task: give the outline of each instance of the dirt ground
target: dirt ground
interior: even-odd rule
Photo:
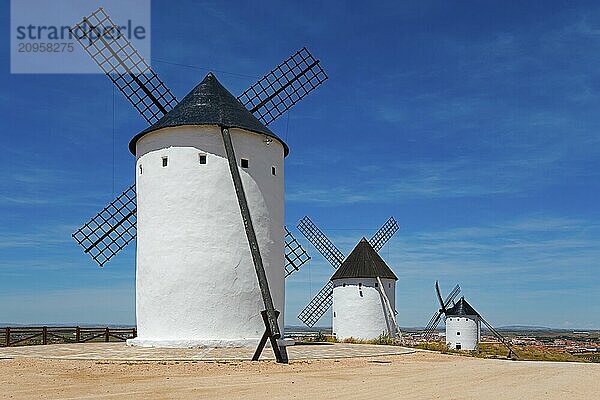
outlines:
[[[0,399],[110,399],[114,398],[151,399],[312,399],[478,399],[592,399],[600,396],[600,364],[525,362],[480,359],[426,352],[418,352],[413,354],[364,358],[293,362],[289,365],[279,365],[270,361],[257,362],[158,362],[138,363],[31,359],[21,358],[0,360]]]

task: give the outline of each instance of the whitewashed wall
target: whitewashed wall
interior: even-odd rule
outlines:
[[[472,350],[476,349],[480,335],[480,324],[478,316],[450,316],[446,318],[446,342],[449,348],[456,349],[457,344],[461,344],[461,350]]]
[[[151,346],[232,346],[256,344],[265,330],[260,313],[264,308],[231,176],[219,126],[186,126],[159,130],[142,137],[137,144],[136,182],[137,186],[137,216],[136,307],[138,336],[129,344]],[[284,231],[284,148],[277,140],[267,145],[264,141],[265,136],[237,129],[230,129],[239,167],[241,158],[249,159],[249,168],[240,170],[275,307],[282,313],[279,319],[283,333],[284,289]],[[207,155],[207,164],[199,164],[200,153]],[[162,167],[162,159],[168,156],[168,167]],[[272,175],[271,166],[276,166],[276,176]]]
[[[385,306],[378,287],[374,286],[377,282],[375,278],[346,278],[333,281],[334,285],[333,296],[333,332],[340,341],[347,338],[363,339],[367,340],[376,338],[382,334],[389,334],[392,322],[388,320]],[[392,279],[382,279],[383,287],[393,309],[395,309],[395,287],[396,281]]]

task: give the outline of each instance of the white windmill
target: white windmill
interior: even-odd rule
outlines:
[[[507,339],[503,336],[490,324],[462,297],[456,302],[453,301],[460,292],[460,286],[457,284],[444,301],[437,280],[435,286],[437,298],[440,304],[440,309],[433,315],[423,333],[423,337],[426,341],[432,336],[443,316],[445,320],[445,339],[447,347],[454,350],[476,350],[481,338],[481,323],[483,323],[496,338],[501,343],[509,350],[508,358],[516,354]]]
[[[395,294],[396,276],[377,253],[399,228],[397,223],[392,216],[368,242],[364,237],[346,259],[336,247],[308,217],[303,217],[298,226],[299,230],[331,264],[336,271],[328,282],[302,311],[298,318],[312,328],[333,304],[333,332],[338,339],[354,338],[359,339],[373,339],[383,334],[393,337],[400,337],[400,331],[396,323]]]
[[[308,256],[284,226],[284,158],[288,153],[288,146],[266,126],[328,78],[318,62],[304,47],[236,98],[210,73],[180,103],[123,35],[103,36],[99,27],[116,26],[101,7],[70,30],[79,42],[125,96],[151,125],[131,140],[128,148],[136,157],[136,182],[72,236],[102,266],[137,236],[136,279],[136,312],[138,337],[128,343],[143,346],[238,346],[259,344],[255,360],[269,338],[279,362],[287,359],[277,344],[283,332],[283,317],[278,319],[284,308],[284,279],[307,261]]]
[[[374,339],[382,335],[396,337],[400,333],[395,318],[395,292],[397,277],[364,237],[354,249],[330,279],[333,284],[333,334],[339,339],[353,338],[358,339]]]
[[[445,315],[446,335],[446,344],[450,349],[459,350],[475,350],[480,340],[481,334],[481,320],[479,315],[462,296],[451,308],[446,309]]]

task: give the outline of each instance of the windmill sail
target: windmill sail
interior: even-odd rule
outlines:
[[[148,123],[153,124],[176,105],[177,101],[175,97],[164,83],[150,67],[126,37],[120,33],[120,29],[101,7],[70,29],[71,33],[96,63],[145,119]],[[110,26],[110,34],[105,33]]]
[[[300,267],[310,260],[310,256],[308,254],[305,250],[286,227],[284,227],[285,231],[285,263],[284,267],[285,271],[285,276],[286,278],[296,271],[298,271]]]
[[[101,267],[136,238],[136,200],[135,185],[132,185],[94,217],[72,235],[76,242],[84,248],[84,252],[90,255]]]
[[[309,218],[307,215],[299,222],[297,228],[306,238],[323,256],[331,264],[333,268],[337,269],[342,263],[345,258],[343,254]]]
[[[309,51],[304,47],[276,67],[239,96],[238,100],[266,126],[275,120],[329,78],[321,66],[319,60],[315,59]]]
[[[95,62],[149,124],[154,124],[179,103],[170,90],[146,62],[104,10],[101,7],[70,28],[70,32]],[[319,63],[306,48],[302,48],[237,97],[239,101],[266,126],[329,78]],[[102,216],[107,212],[106,208],[72,235],[101,267],[135,238],[135,208],[127,212],[128,218],[103,220]],[[286,277],[299,269],[310,257],[286,229]],[[135,206],[135,190],[132,186],[108,206],[120,207],[124,193]],[[122,237],[114,237],[118,243],[109,239],[121,232]],[[108,29],[112,34],[104,34]]]
[[[333,290],[334,284],[329,280],[326,285],[319,291],[305,308],[301,312],[297,318],[310,327],[313,327],[324,314],[333,304]]]
[[[374,250],[378,252],[387,242],[395,233],[399,228],[399,226],[393,217],[390,217],[384,224],[373,236],[369,241]]]
[[[435,287],[437,296],[440,303],[440,309],[435,313],[433,315],[423,332],[423,336],[426,340],[430,337],[437,328],[441,319],[442,315],[444,315],[448,306],[456,297],[460,292],[460,287],[458,283],[448,295],[444,301],[441,300],[441,294],[439,288],[439,283],[436,281]]]
[[[443,314],[441,310],[437,310],[432,316],[422,334],[423,338],[428,339],[437,328],[439,324],[441,318]]]

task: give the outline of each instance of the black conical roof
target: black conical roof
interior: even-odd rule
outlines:
[[[398,280],[396,276],[365,238],[363,237],[351,253],[337,270],[331,278],[331,280],[346,278],[375,278],[377,277]]]
[[[477,316],[479,315],[475,309],[474,309],[462,296],[457,303],[452,307],[446,310],[446,316]]]
[[[266,135],[278,141],[283,145],[286,157],[289,152],[287,145],[276,135],[264,125],[237,100],[217,79],[213,74],[209,73],[200,84],[189,93],[170,111],[154,124],[135,136],[129,143],[129,149],[135,156],[135,146],[137,141],[146,134],[163,128],[190,125],[215,125],[233,128],[239,128]]]

